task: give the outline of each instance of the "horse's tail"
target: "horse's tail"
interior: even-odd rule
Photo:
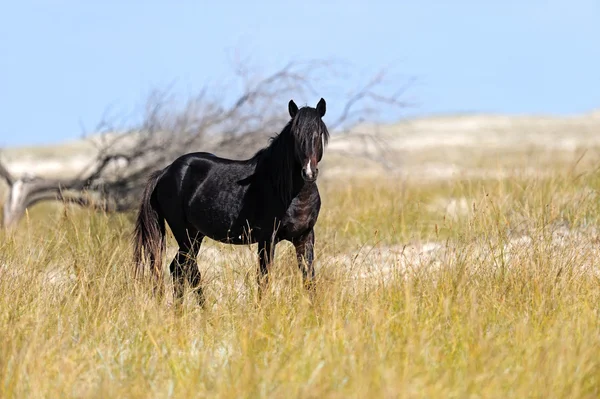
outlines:
[[[146,255],[150,258],[150,266],[158,284],[162,271],[162,256],[165,250],[166,245],[165,236],[165,223],[164,218],[160,211],[154,191],[159,179],[162,174],[162,170],[151,173],[143,193],[142,199],[135,227],[134,238],[134,258],[135,276],[141,273],[143,275],[146,262]]]

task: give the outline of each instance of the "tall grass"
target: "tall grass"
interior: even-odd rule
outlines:
[[[598,397],[600,393],[600,335],[597,225],[600,214],[597,196],[600,180],[596,174],[557,173],[547,178],[515,177],[504,180],[454,181],[443,183],[424,183],[356,180],[342,183],[322,182],[323,207],[317,230],[318,286],[312,297],[303,290],[291,245],[279,245],[268,295],[259,302],[256,295],[254,247],[231,247],[206,241],[199,259],[207,294],[207,309],[197,308],[191,294],[180,312],[152,297],[149,286],[131,279],[131,215],[104,215],[46,205],[36,207],[14,233],[0,233],[0,397],[429,397]],[[429,242],[440,245],[434,256],[426,259],[418,251],[408,257],[404,247]],[[363,268],[387,270],[375,278],[361,275]],[[389,256],[376,258],[374,249]]]

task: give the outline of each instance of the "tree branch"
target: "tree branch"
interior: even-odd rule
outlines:
[[[179,104],[168,91],[153,90],[147,98],[141,122],[123,129],[117,129],[104,118],[98,126],[100,135],[92,140],[97,152],[89,163],[71,178],[64,179],[36,178],[32,180],[19,179],[23,184],[19,187],[18,204],[11,204],[19,212],[37,202],[47,200],[57,200],[114,211],[124,211],[136,207],[148,175],[153,171],[164,167],[179,156],[192,151],[219,151],[220,155],[235,158],[244,158],[264,146],[265,139],[275,133],[289,118],[285,105],[291,93],[296,97],[316,93],[321,82],[326,82],[331,62],[318,61],[290,62],[274,72],[261,77],[250,73],[245,64],[234,70],[244,89],[228,103],[217,95],[226,91],[213,92],[212,97],[204,86],[198,94]],[[389,96],[385,80],[386,73],[382,70],[349,97],[340,115],[327,125],[332,130],[345,125],[346,130],[358,123],[372,111],[369,104],[399,108],[409,105],[401,100],[411,81]],[[0,161],[0,176],[11,186],[17,181]],[[386,146],[374,139],[374,151],[384,153]],[[92,199],[98,197],[99,207]],[[372,159],[378,159],[370,154],[365,154]],[[83,192],[91,192],[91,197]]]
[[[378,87],[384,83],[385,71],[382,70],[363,86],[354,93],[347,101],[340,116],[330,125],[332,129],[336,129],[349,120],[350,113],[358,102],[369,99],[378,104],[392,106],[396,108],[407,108],[412,104],[399,100],[406,92],[414,82],[414,79],[411,79],[391,95],[385,95],[376,91]],[[365,113],[364,109],[355,114],[355,119],[360,119]]]

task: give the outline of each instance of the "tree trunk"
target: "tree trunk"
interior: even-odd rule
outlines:
[[[42,201],[59,201],[77,204],[81,206],[91,206],[96,209],[105,210],[110,210],[107,205],[94,202],[80,187],[73,187],[78,191],[68,194],[63,193],[63,189],[71,188],[63,182],[51,179],[35,178],[24,177],[12,181],[9,185],[9,190],[3,212],[3,222],[2,226],[6,229],[11,229],[15,227],[25,214],[27,209]]]
[[[9,191],[4,205],[3,216],[3,226],[7,229],[13,228],[24,215],[26,208],[25,203],[23,200],[25,187],[22,180],[19,179],[9,186]]]

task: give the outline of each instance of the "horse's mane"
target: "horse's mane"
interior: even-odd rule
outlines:
[[[294,151],[294,139],[291,133],[291,120],[280,133],[270,138],[268,146],[257,151],[251,160],[256,164],[256,168],[254,176],[260,178],[268,177],[274,185],[282,201],[287,204],[292,199],[293,183],[293,174],[295,160]]]

